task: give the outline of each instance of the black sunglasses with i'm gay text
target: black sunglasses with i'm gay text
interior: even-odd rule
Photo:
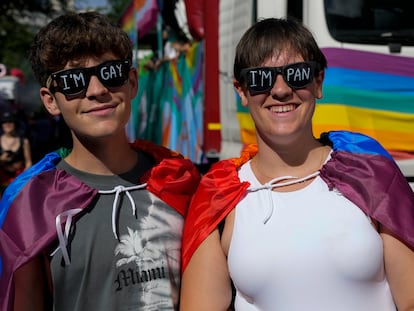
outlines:
[[[319,74],[320,67],[318,63],[310,61],[308,62],[299,62],[277,67],[258,67],[246,68],[241,70],[241,76],[244,80],[251,95],[254,95],[264,93],[268,93],[273,87],[279,74],[281,74],[287,85],[293,89],[297,89],[304,88],[313,82],[313,78]]]
[[[105,87],[110,88],[120,87],[126,83],[128,79],[128,75],[131,65],[129,60],[110,60],[93,67],[84,67],[65,69],[51,74],[48,79],[46,86],[52,92],[59,92],[65,95],[67,99],[71,99],[83,95],[87,90],[92,75],[95,75]]]

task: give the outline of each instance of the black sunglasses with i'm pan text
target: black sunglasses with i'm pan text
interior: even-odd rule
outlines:
[[[53,73],[50,75],[46,84],[47,88],[49,88],[51,92],[59,92],[65,95],[67,99],[72,99],[84,95],[89,85],[92,74],[95,75],[104,86],[108,88],[115,88],[124,85],[128,79],[128,74],[131,67],[131,64],[129,60],[110,60],[93,67],[83,67],[66,69]]]
[[[281,74],[287,85],[293,89],[297,89],[304,88],[313,82],[313,78],[319,74],[320,67],[317,62],[310,61],[308,62],[299,62],[277,67],[254,67],[241,70],[241,76],[244,80],[251,95],[267,93],[272,89],[276,81],[278,75]]]

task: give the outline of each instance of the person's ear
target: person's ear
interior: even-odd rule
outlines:
[[[61,112],[57,104],[55,96],[51,93],[49,89],[45,87],[41,87],[40,92],[40,96],[43,103],[46,109],[52,116],[56,116],[61,114]]]
[[[324,75],[325,71],[323,70],[322,70],[318,73],[320,74],[316,77],[315,78],[315,96],[317,99],[321,99],[323,96],[322,88],[324,79]]]
[[[246,94],[247,90],[239,81],[235,80],[233,81],[233,85],[241,100],[241,104],[243,107],[247,107],[248,103],[247,97]]]
[[[138,76],[137,71],[135,68],[131,68],[130,72],[129,73],[129,77],[128,82],[131,88],[131,98],[133,98],[137,95],[138,91]]]

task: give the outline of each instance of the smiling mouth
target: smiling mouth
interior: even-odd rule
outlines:
[[[274,113],[284,113],[292,111],[296,109],[296,105],[292,104],[288,105],[279,105],[270,107],[270,111]]]
[[[115,108],[115,106],[113,105],[103,105],[93,108],[89,109],[91,110],[86,111],[86,113],[92,113],[97,112],[110,110]]]

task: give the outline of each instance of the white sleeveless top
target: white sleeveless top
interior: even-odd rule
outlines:
[[[381,238],[370,222],[370,220],[358,207],[336,191],[330,191],[319,175],[306,187],[300,190],[291,192],[277,192],[265,189],[250,192],[240,201],[235,210],[235,220],[228,258],[228,263],[231,276],[237,290],[235,306],[237,311],[375,311],[392,311],[396,310],[384,272],[383,261],[383,247]],[[239,170],[239,176],[242,181],[249,181],[254,188],[262,186],[255,177],[248,162]]]

